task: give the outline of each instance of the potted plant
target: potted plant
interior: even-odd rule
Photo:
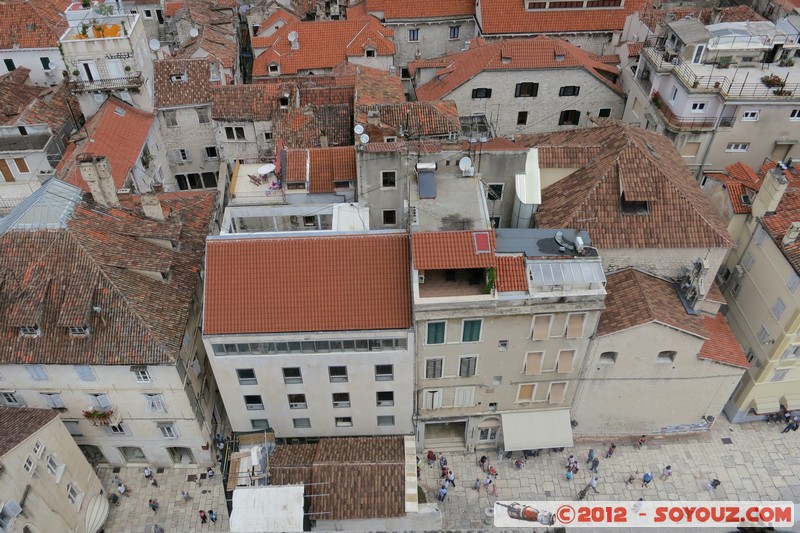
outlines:
[[[779,65],[782,67],[789,67],[794,66],[794,62],[793,59],[789,58],[784,58],[780,60]]]
[[[77,37],[83,39],[89,38],[88,37],[88,28],[89,28],[87,24],[83,23],[80,27],[79,33]]]
[[[76,69],[72,71],[72,75],[75,77],[78,77],[79,75],[80,74],[78,69]]]
[[[660,109],[662,105],[662,102],[659,91],[653,91],[652,95],[651,96],[651,100],[654,106],[658,109]]]
[[[131,66],[126,64],[124,68],[125,72],[130,72],[131,70]]]
[[[772,88],[773,87],[783,87],[784,83],[782,79],[778,76],[773,74],[761,77],[761,82],[768,87]]]
[[[113,414],[113,409],[103,410],[99,410],[94,408],[90,410],[84,410],[82,413],[86,419],[91,421],[93,425],[108,425]]]
[[[81,0],[81,4],[82,8],[87,9],[91,6],[91,1],[89,0]]]
[[[731,58],[726,56],[727,57],[723,57],[719,58],[718,63],[718,68],[722,69],[726,69],[729,68],[731,62]]]
[[[104,29],[97,19],[91,19],[90,22],[93,32],[95,38],[100,38],[104,37]]]

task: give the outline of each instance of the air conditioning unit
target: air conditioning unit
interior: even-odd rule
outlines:
[[[467,447],[467,449],[469,453],[473,453],[475,450],[475,445],[473,444],[468,444]]]
[[[418,283],[420,284],[424,284],[425,282],[425,276],[424,272],[420,272],[418,275]]]
[[[738,279],[743,277],[746,271],[746,270],[743,265],[739,264],[735,266],[734,274],[735,272],[735,277]]]

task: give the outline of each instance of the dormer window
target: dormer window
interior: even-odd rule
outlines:
[[[376,57],[376,50],[373,48],[367,48],[365,51],[365,57],[372,58]]]
[[[89,328],[85,326],[68,326],[68,331],[71,336],[85,336],[89,334]]]
[[[20,327],[20,335],[28,337],[36,337],[41,335],[41,330],[38,325],[32,325],[30,326],[24,326]]]
[[[621,209],[623,214],[630,215],[646,215],[649,213],[647,201],[632,201],[626,200],[624,192],[621,199]]]
[[[187,82],[189,77],[185,74],[181,74],[179,75],[172,75],[171,77],[171,81],[174,82]]]
[[[281,108],[285,108],[288,107],[289,103],[289,97],[287,96],[282,96],[280,99],[280,106]]]
[[[278,74],[279,72],[279,67],[278,65],[273,63],[268,66],[268,72],[271,74]]]

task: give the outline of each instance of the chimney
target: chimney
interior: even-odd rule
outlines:
[[[784,246],[795,243],[797,239],[800,234],[800,222],[792,222],[791,226],[787,230],[782,242]]]
[[[327,135],[323,134],[321,134],[319,139],[321,148],[326,148],[330,145],[328,143],[328,139]]]
[[[753,217],[761,217],[768,213],[774,213],[777,209],[784,193],[788,187],[788,181],[784,175],[786,167],[782,162],[778,162],[775,167],[769,170],[766,175],[763,183],[754,200],[751,208]]]
[[[295,37],[295,39],[291,41],[291,47],[290,45],[291,50],[299,50],[299,38],[297,37]]]
[[[117,189],[112,176],[110,167],[105,156],[95,156],[91,154],[83,154],[79,160],[79,167],[82,177],[89,187],[95,202],[104,207],[119,207],[120,204],[117,195]]]
[[[141,200],[142,209],[145,216],[151,219],[159,221],[164,221],[165,219],[162,207],[158,198],[154,192],[150,192],[142,195]]]

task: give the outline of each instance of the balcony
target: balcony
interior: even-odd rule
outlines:
[[[117,426],[122,420],[118,410],[115,406],[102,407],[98,407],[94,405],[90,405],[87,409],[82,412],[84,418],[90,421],[94,426]]]
[[[716,117],[686,117],[675,115],[666,103],[661,100],[657,95],[652,98],[653,106],[661,117],[664,122],[667,129],[674,132],[693,131],[691,132],[710,131],[715,130],[716,121]]]
[[[137,72],[131,76],[118,78],[113,78],[97,79],[89,81],[88,80],[72,79],[67,81],[67,86],[69,90],[76,92],[98,91],[109,90],[119,90],[138,89],[144,83],[144,79],[141,73]]]

